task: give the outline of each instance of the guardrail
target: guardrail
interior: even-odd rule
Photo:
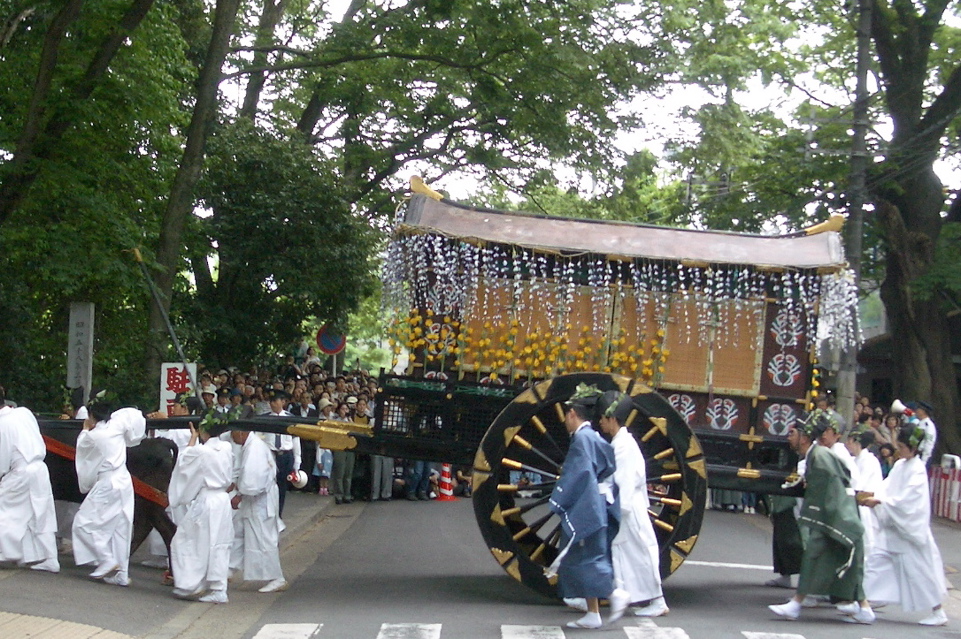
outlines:
[[[929,475],[932,503],[932,515],[945,518],[957,522],[961,522],[961,508],[958,503],[961,499],[961,457],[953,455],[943,455],[941,466],[934,466],[929,471]]]

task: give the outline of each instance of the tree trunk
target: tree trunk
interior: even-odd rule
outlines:
[[[961,409],[951,350],[951,337],[947,313],[940,299],[918,299],[911,289],[913,281],[927,270],[933,261],[935,241],[926,234],[908,230],[899,208],[883,199],[878,205],[878,216],[887,239],[888,253],[886,276],[881,288],[881,296],[886,308],[891,336],[895,393],[903,400],[928,400],[936,409],[934,419],[938,426],[940,451],[956,453],[961,452],[961,433],[958,422]]]
[[[287,0],[264,0],[264,5],[255,38],[255,50],[252,62],[252,67],[259,68],[266,66],[267,58],[266,52],[260,49],[265,48],[274,43],[275,29],[285,11]],[[266,81],[267,71],[259,71],[250,74],[243,104],[239,114],[239,118],[244,118],[254,121],[256,116],[259,100]]]
[[[210,126],[217,112],[217,95],[222,76],[222,68],[234,28],[240,0],[218,0],[215,9],[212,33],[205,60],[198,82],[198,94],[189,126],[183,156],[175,178],[162,220],[157,260],[159,268],[155,274],[155,281],[161,296],[163,309],[155,304],[151,306],[145,365],[148,379],[156,379],[167,343],[164,315],[169,311],[174,280],[181,266],[184,227],[194,205],[194,191],[202,170],[205,145]]]

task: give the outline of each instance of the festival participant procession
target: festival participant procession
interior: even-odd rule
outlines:
[[[857,339],[853,290],[838,242],[838,221],[780,238],[518,215],[463,206],[427,191],[407,201],[386,251],[384,302],[393,361],[379,375],[322,362],[307,348],[281,354],[271,366],[211,368],[174,361],[160,410],[144,413],[99,389],[65,407],[61,420],[40,419],[24,407],[0,406],[0,561],[11,570],[61,571],[58,542],[95,583],[136,590],[129,559],[153,529],[149,563],[168,569],[158,577],[171,597],[224,610],[239,589],[267,595],[295,589],[299,566],[285,564],[281,546],[292,498],[322,500],[345,518],[360,512],[352,503],[391,500],[448,502],[469,495],[484,545],[509,578],[552,602],[563,633],[668,623],[691,599],[671,592],[668,580],[694,554],[707,510],[770,514],[775,577],[764,585],[794,591],[788,602],[757,606],[756,619],[794,621],[830,610],[840,622],[873,625],[881,608],[898,606],[923,626],[947,625],[945,568],[932,531],[928,474],[937,435],[931,404],[893,402],[889,410],[859,400],[856,414],[842,415],[821,383],[827,374],[816,356],[822,342],[839,348]],[[54,496],[64,497],[69,478],[82,501],[69,526],[57,521]]]

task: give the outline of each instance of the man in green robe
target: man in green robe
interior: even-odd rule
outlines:
[[[864,529],[859,517],[849,474],[841,459],[827,448],[814,443],[826,430],[837,429],[834,419],[828,412],[815,410],[802,426],[791,429],[788,436],[789,442],[805,463],[804,477],[806,485],[804,502],[798,524],[807,530],[807,534],[796,595],[785,604],[768,606],[770,610],[779,616],[791,619],[798,619],[802,607],[801,603],[806,595],[828,595],[843,601],[858,601],[860,609],[845,621],[872,624],[876,618],[865,597],[862,585],[863,573],[863,539]]]

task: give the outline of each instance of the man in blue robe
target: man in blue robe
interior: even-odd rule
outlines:
[[[615,589],[609,542],[616,532],[619,507],[613,482],[615,465],[613,448],[591,426],[589,419],[600,393],[595,387],[581,385],[565,406],[565,426],[572,439],[560,477],[550,497],[550,509],[561,518],[560,553],[548,573],[556,571],[560,595],[565,598],[585,598],[587,611],[583,618],[568,623],[567,627],[596,629],[603,626],[599,611],[599,598],[608,597],[611,603],[610,623],[620,618],[629,602],[629,593]],[[609,526],[609,518],[613,515],[613,521]]]

